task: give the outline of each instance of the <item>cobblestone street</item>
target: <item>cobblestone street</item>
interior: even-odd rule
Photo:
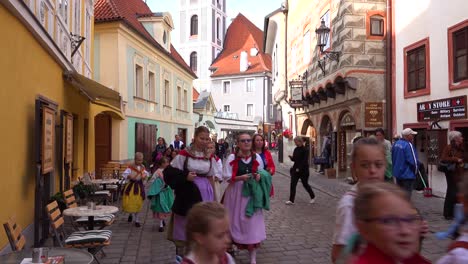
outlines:
[[[308,197],[301,184],[298,185],[298,191],[295,205],[289,206],[283,204],[289,194],[289,186],[288,165],[279,165],[273,181],[275,188],[276,196],[272,199],[270,211],[266,213],[267,237],[258,253],[257,263],[330,263],[329,256],[334,225],[336,204],[339,198],[350,186],[341,180],[329,179],[311,169],[311,177],[309,181],[312,185],[317,196],[315,204],[308,204]],[[158,224],[153,220],[151,211],[146,211],[143,226],[139,229],[126,222],[127,214],[120,214],[117,223],[112,226],[113,234],[112,245],[105,250],[107,255],[101,262],[106,263],[174,263],[175,249],[171,242],[165,240],[165,233],[158,233]],[[437,198],[423,198],[422,194],[414,193],[413,200],[424,216],[429,222],[431,233],[425,240],[423,246],[423,255],[433,261],[439,258],[445,251],[448,242],[436,241],[433,237],[433,232],[441,230],[450,224],[442,218],[443,199]],[[248,252],[242,251],[236,257],[237,263],[243,264],[248,263]]]

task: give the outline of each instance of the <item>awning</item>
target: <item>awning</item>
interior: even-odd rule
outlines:
[[[68,82],[73,86],[80,90],[92,103],[113,108],[113,110],[118,112],[119,114],[123,116],[122,109],[122,102],[121,97],[119,93],[99,83],[80,74],[76,72],[64,72],[64,79]]]

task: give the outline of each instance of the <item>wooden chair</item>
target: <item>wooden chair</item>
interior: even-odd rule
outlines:
[[[108,226],[112,225],[115,220],[115,215],[111,214],[105,214],[107,215],[98,216],[94,217],[94,221],[95,225],[99,227],[99,229],[102,229]],[[64,198],[67,208],[74,208],[78,206],[74,194],[73,189],[72,189],[65,191],[63,194]],[[73,222],[72,220],[72,225],[77,231],[79,226],[80,227],[86,228],[88,225],[88,217],[80,217],[76,219],[75,218]]]
[[[10,217],[7,222],[3,224],[10,244],[12,251],[18,251],[22,250],[25,246],[26,242],[26,240],[23,234],[21,233],[22,231],[21,227],[16,223],[16,221],[15,217]]]
[[[60,210],[56,201],[54,201],[46,206],[47,213],[53,230],[55,243],[58,243],[61,247],[70,248],[87,248],[89,252],[93,255],[94,259],[97,263],[100,263],[98,259],[96,258],[96,254],[102,250],[105,246],[109,246],[112,234],[112,231],[108,230],[94,230],[80,231],[74,232],[67,237],[63,228],[64,220]]]

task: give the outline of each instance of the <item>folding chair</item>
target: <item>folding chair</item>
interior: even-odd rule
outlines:
[[[23,249],[26,243],[26,240],[23,234],[21,233],[22,231],[21,227],[16,223],[16,221],[15,217],[10,217],[7,222],[3,224],[11,247],[13,252],[14,251],[19,251]]]
[[[70,248],[87,248],[89,252],[93,255],[94,259],[97,263],[100,263],[96,256],[96,254],[102,250],[105,246],[109,246],[112,234],[112,231],[108,230],[96,230],[78,231],[74,232],[67,237],[63,228],[64,220],[60,210],[58,207],[58,203],[55,201],[46,206],[47,213],[53,230],[55,242],[59,244],[61,247]]]

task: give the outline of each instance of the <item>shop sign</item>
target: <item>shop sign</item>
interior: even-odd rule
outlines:
[[[43,106],[42,115],[42,147],[41,156],[42,174],[48,173],[54,170],[54,160],[55,138],[55,111],[49,107]]]
[[[369,102],[365,103],[365,127],[383,127],[383,103],[381,102]]]
[[[73,159],[73,117],[72,115],[68,115],[66,116],[65,131],[65,162],[67,163],[71,163]]]
[[[339,171],[346,171],[347,169],[347,159],[346,154],[347,156],[346,147],[346,132],[344,131],[340,131],[338,134],[339,137],[338,142],[338,163]]]
[[[450,120],[455,119],[463,119],[467,117],[467,95],[463,96],[460,96],[425,102],[417,103],[418,120],[419,122],[430,121]]]
[[[341,123],[340,121],[340,126],[343,127],[355,126],[355,122],[354,119],[350,113],[346,113],[342,118]]]

